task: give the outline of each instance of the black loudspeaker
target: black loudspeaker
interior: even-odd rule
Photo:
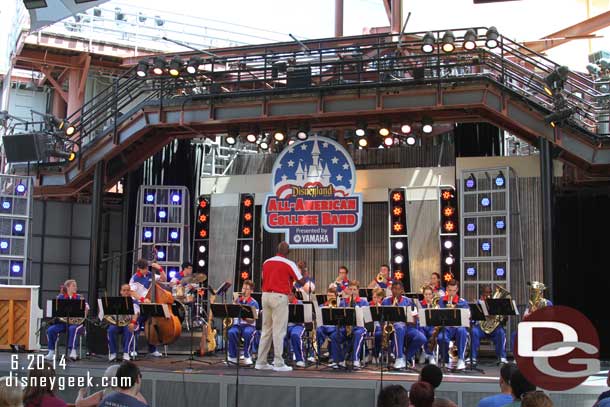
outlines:
[[[47,135],[38,133],[28,133],[22,134],[1,137],[4,145],[5,152],[8,163],[18,162],[39,161],[45,158]]]
[[[425,70],[423,67],[413,68],[413,78],[417,80],[420,80],[425,78]]]
[[[86,346],[88,353],[98,355],[107,355],[108,353],[107,332],[106,328],[94,323],[87,321],[86,324]],[[122,344],[122,336],[119,334],[118,343]],[[118,348],[122,349],[122,345]]]
[[[287,88],[293,88],[291,89],[302,88],[306,88],[311,86],[311,67],[289,67],[287,71]]]

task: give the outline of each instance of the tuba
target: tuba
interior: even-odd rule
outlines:
[[[114,318],[116,316],[108,315],[104,315],[103,319],[110,324],[115,325],[119,327],[124,327],[130,324],[132,317],[131,315],[119,315],[118,320]]]
[[[542,283],[537,281],[533,281],[526,284],[531,287],[530,288],[529,312],[532,313],[539,309],[543,308],[548,306],[548,300],[543,297],[543,292],[547,287]]]
[[[487,317],[486,320],[480,323],[480,327],[482,331],[489,335],[502,323],[504,322],[505,318],[504,316],[497,315]],[[510,292],[500,285],[496,285],[495,291],[491,298],[494,299],[511,298]]]

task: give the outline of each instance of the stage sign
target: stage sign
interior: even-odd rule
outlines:
[[[352,232],[360,229],[362,217],[362,199],[360,194],[355,194],[356,173],[353,161],[350,155],[342,146],[332,139],[314,136],[304,141],[297,142],[284,149],[275,161],[272,173],[272,193],[267,195],[263,211],[263,224],[266,231],[273,233],[285,233],[285,239],[292,248],[337,248],[338,232]]]

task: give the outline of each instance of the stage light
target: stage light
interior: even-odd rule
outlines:
[[[201,244],[203,245],[200,245],[198,250],[199,250],[200,253],[205,253],[206,249],[205,245]]]
[[[448,265],[453,265],[455,261],[454,257],[450,255],[445,258],[445,264]]]
[[[149,63],[145,60],[140,60],[142,61],[139,61],[137,66],[136,69],[136,73],[138,77],[143,78],[147,76],[148,74],[149,67]]]
[[[232,146],[236,144],[237,140],[235,136],[233,135],[228,135],[225,139],[226,143],[230,146]]]
[[[151,230],[145,230],[144,233],[144,237],[146,240],[151,239],[152,239],[153,233]]]
[[[161,208],[158,212],[158,217],[161,219],[165,219],[167,217],[167,213],[166,210],[162,209]]]
[[[247,221],[251,221],[252,219],[252,213],[245,213],[244,216],[244,220]]]
[[[394,216],[400,216],[402,213],[402,208],[398,206],[394,207],[392,212]]]
[[[368,140],[364,137],[362,137],[358,139],[358,143],[359,147],[364,148],[368,146]]]
[[[251,261],[252,260],[248,257],[244,257],[243,260],[243,264],[247,266],[248,265],[250,265]]]
[[[9,246],[9,243],[10,242],[2,240],[4,241],[0,241],[0,249],[5,250],[7,250]]]
[[[154,202],[154,195],[152,194],[147,194],[145,199],[146,199],[147,204],[148,203],[150,203]]]
[[[393,230],[396,232],[401,232],[403,229],[403,227],[401,223],[396,222],[396,223],[393,224]]]
[[[587,64],[586,68],[590,75],[598,75],[601,71],[600,67],[596,64],[590,64],[592,63],[588,64]]]
[[[253,132],[249,132],[246,137],[246,140],[251,143],[256,143],[257,139],[257,135]]]
[[[362,121],[361,121],[357,123],[357,127],[356,128],[355,133],[358,137],[362,137],[366,135],[366,131],[367,127],[366,123]]]
[[[443,245],[445,249],[451,249],[453,246],[453,241],[449,240],[445,240]]]
[[[242,280],[246,280],[250,277],[248,272],[247,271],[243,271],[240,275],[240,276]]]
[[[389,136],[391,132],[390,130],[391,126],[387,124],[382,124],[378,131],[378,132],[380,136],[385,137]]]
[[[491,202],[489,198],[487,197],[483,197],[480,202],[481,206],[486,207],[488,207],[489,206]]]
[[[26,190],[26,186],[23,184],[21,183],[16,186],[16,190],[17,194],[24,194]]]
[[[394,192],[392,195],[392,199],[394,202],[398,202],[402,200],[404,195],[399,192]]]
[[[394,140],[392,136],[388,136],[384,138],[383,142],[386,147],[390,147],[394,144]]]
[[[444,222],[443,227],[444,231],[449,233],[454,231],[455,229],[455,224],[453,221],[449,220],[449,221]]]
[[[406,139],[406,144],[412,146],[416,144],[416,137],[412,135],[409,135]]]
[[[443,215],[447,217],[448,217],[452,216],[455,212],[455,208],[454,208],[450,206],[446,206],[443,210]]]
[[[505,274],[505,269],[503,267],[500,267],[496,268],[495,272],[498,277],[503,277]]]
[[[153,73],[156,75],[162,75],[164,72],[166,65],[166,60],[161,57],[155,57],[153,61]]]
[[[168,276],[170,280],[174,278],[178,272],[179,271],[174,268],[170,268],[169,270],[168,268]]]
[[[201,58],[197,56],[192,56],[189,60],[187,64],[187,68],[186,69],[189,74],[195,74],[199,68],[202,64],[202,62]]]
[[[251,231],[250,227],[245,226],[242,230],[243,235],[245,236],[249,236],[251,232]]]
[[[163,26],[164,24],[164,20],[159,16],[155,16],[155,24],[159,27]]]
[[[307,140],[308,136],[308,132],[304,130],[298,130],[296,134],[297,139],[302,141]]]
[[[2,208],[6,210],[10,209],[11,205],[12,204],[8,201],[3,201],[2,204]]]
[[[491,250],[491,243],[489,242],[483,242],[481,245],[481,247],[482,251],[486,251],[486,252]]]
[[[502,230],[504,229],[506,225],[504,220],[500,219],[495,222],[495,226],[497,228],[495,229]]]
[[[394,257],[394,263],[397,264],[402,264],[404,260],[403,256],[399,254]]]
[[[201,259],[198,262],[198,266],[200,267],[204,267],[205,265],[205,260]]]
[[[172,231],[170,234],[170,238],[173,240],[178,240],[179,237],[179,233],[176,231]]]
[[[209,202],[205,199],[202,199],[199,203],[200,208],[205,209],[207,207],[208,203]]]
[[[473,29],[468,29],[464,35],[463,48],[467,50],[472,50],[476,48],[476,43],[477,35],[475,30]]]
[[[471,190],[475,188],[476,188],[476,179],[474,175],[475,174],[472,174],[466,179],[465,184],[466,189]]]
[[[68,156],[67,160],[70,162],[74,161],[74,160],[76,157],[76,153],[73,151],[71,151]]]
[[[246,198],[243,203],[246,208],[248,208],[252,206],[253,202],[251,198]]]
[[[12,273],[15,274],[19,274],[21,271],[21,266],[19,263],[15,262],[10,262],[12,263],[11,268]]]
[[[22,223],[15,223],[14,227],[14,231],[18,233],[19,233],[23,232],[24,226]]]
[[[472,223],[468,223],[466,227],[467,232],[471,232],[471,233],[476,231],[476,224]]]
[[[424,118],[422,121],[422,132],[428,134],[432,133],[433,129],[433,124],[432,120],[428,118]]]
[[[447,201],[454,197],[451,191],[449,190],[444,190],[441,195],[441,197],[443,201]],[[449,215],[444,215],[447,216],[451,216],[451,214]]]
[[[200,239],[201,238],[206,238],[207,236],[207,230],[203,229],[199,232]]]
[[[160,261],[161,260],[165,259],[165,252],[161,250],[157,251],[157,257]]]
[[[250,252],[251,248],[249,244],[244,244],[242,248],[243,251],[247,253]]]
[[[172,202],[177,204],[178,203],[180,202],[180,194],[176,193],[173,193],[171,197]]]
[[[264,150],[268,150],[269,148],[269,144],[267,140],[267,138],[264,138],[260,141],[259,145],[260,149]]]
[[[276,131],[273,136],[274,140],[278,142],[281,142],[285,140],[285,133],[282,131]]]
[[[403,241],[399,241],[401,240],[397,241],[396,241],[394,246],[396,250],[402,250],[404,246],[404,245]]]
[[[431,32],[427,32],[424,36],[422,42],[422,46],[421,48],[424,53],[431,53],[434,51],[435,39],[434,34]]]
[[[404,273],[399,270],[394,272],[394,280],[402,280],[404,276]]]
[[[576,110],[575,108],[565,108],[567,109],[562,109],[556,112],[554,112],[544,117],[545,122],[549,124],[553,127],[560,126],[562,125],[564,121],[568,120],[570,117]]]
[[[290,146],[292,145],[296,142],[295,140],[291,138],[288,142],[289,147]]]
[[[466,270],[467,275],[470,276],[475,276],[476,274],[476,269],[473,267],[468,267]]]
[[[545,92],[550,96],[553,96],[556,91],[560,91],[568,77],[570,71],[567,66],[560,66],[555,68],[551,73],[544,78],[545,85],[544,88]]]
[[[494,181],[496,186],[500,188],[504,187],[505,185],[505,179],[503,173],[500,171],[498,175],[495,177]]]
[[[403,134],[407,134],[411,133],[412,129],[410,125],[406,123],[405,123],[401,125],[401,131]]]
[[[179,75],[183,64],[182,60],[178,57],[174,57],[171,61],[169,67],[169,73],[170,75],[175,77]]]
[[[496,48],[499,44],[498,40],[499,36],[499,33],[496,27],[492,26],[487,30],[486,35],[486,46],[491,49]]]
[[[454,34],[450,31],[446,31],[443,36],[442,39],[442,48],[443,52],[448,53],[453,52],[455,48],[454,42],[455,38]]]

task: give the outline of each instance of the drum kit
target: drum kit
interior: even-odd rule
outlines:
[[[179,284],[172,287],[172,294],[174,298],[174,302],[172,305],[172,312],[177,316],[188,331],[192,329],[200,327],[205,324],[205,316],[207,313],[205,298],[205,291],[208,289],[200,286],[205,282],[208,277],[204,274],[200,273],[183,277]]]

